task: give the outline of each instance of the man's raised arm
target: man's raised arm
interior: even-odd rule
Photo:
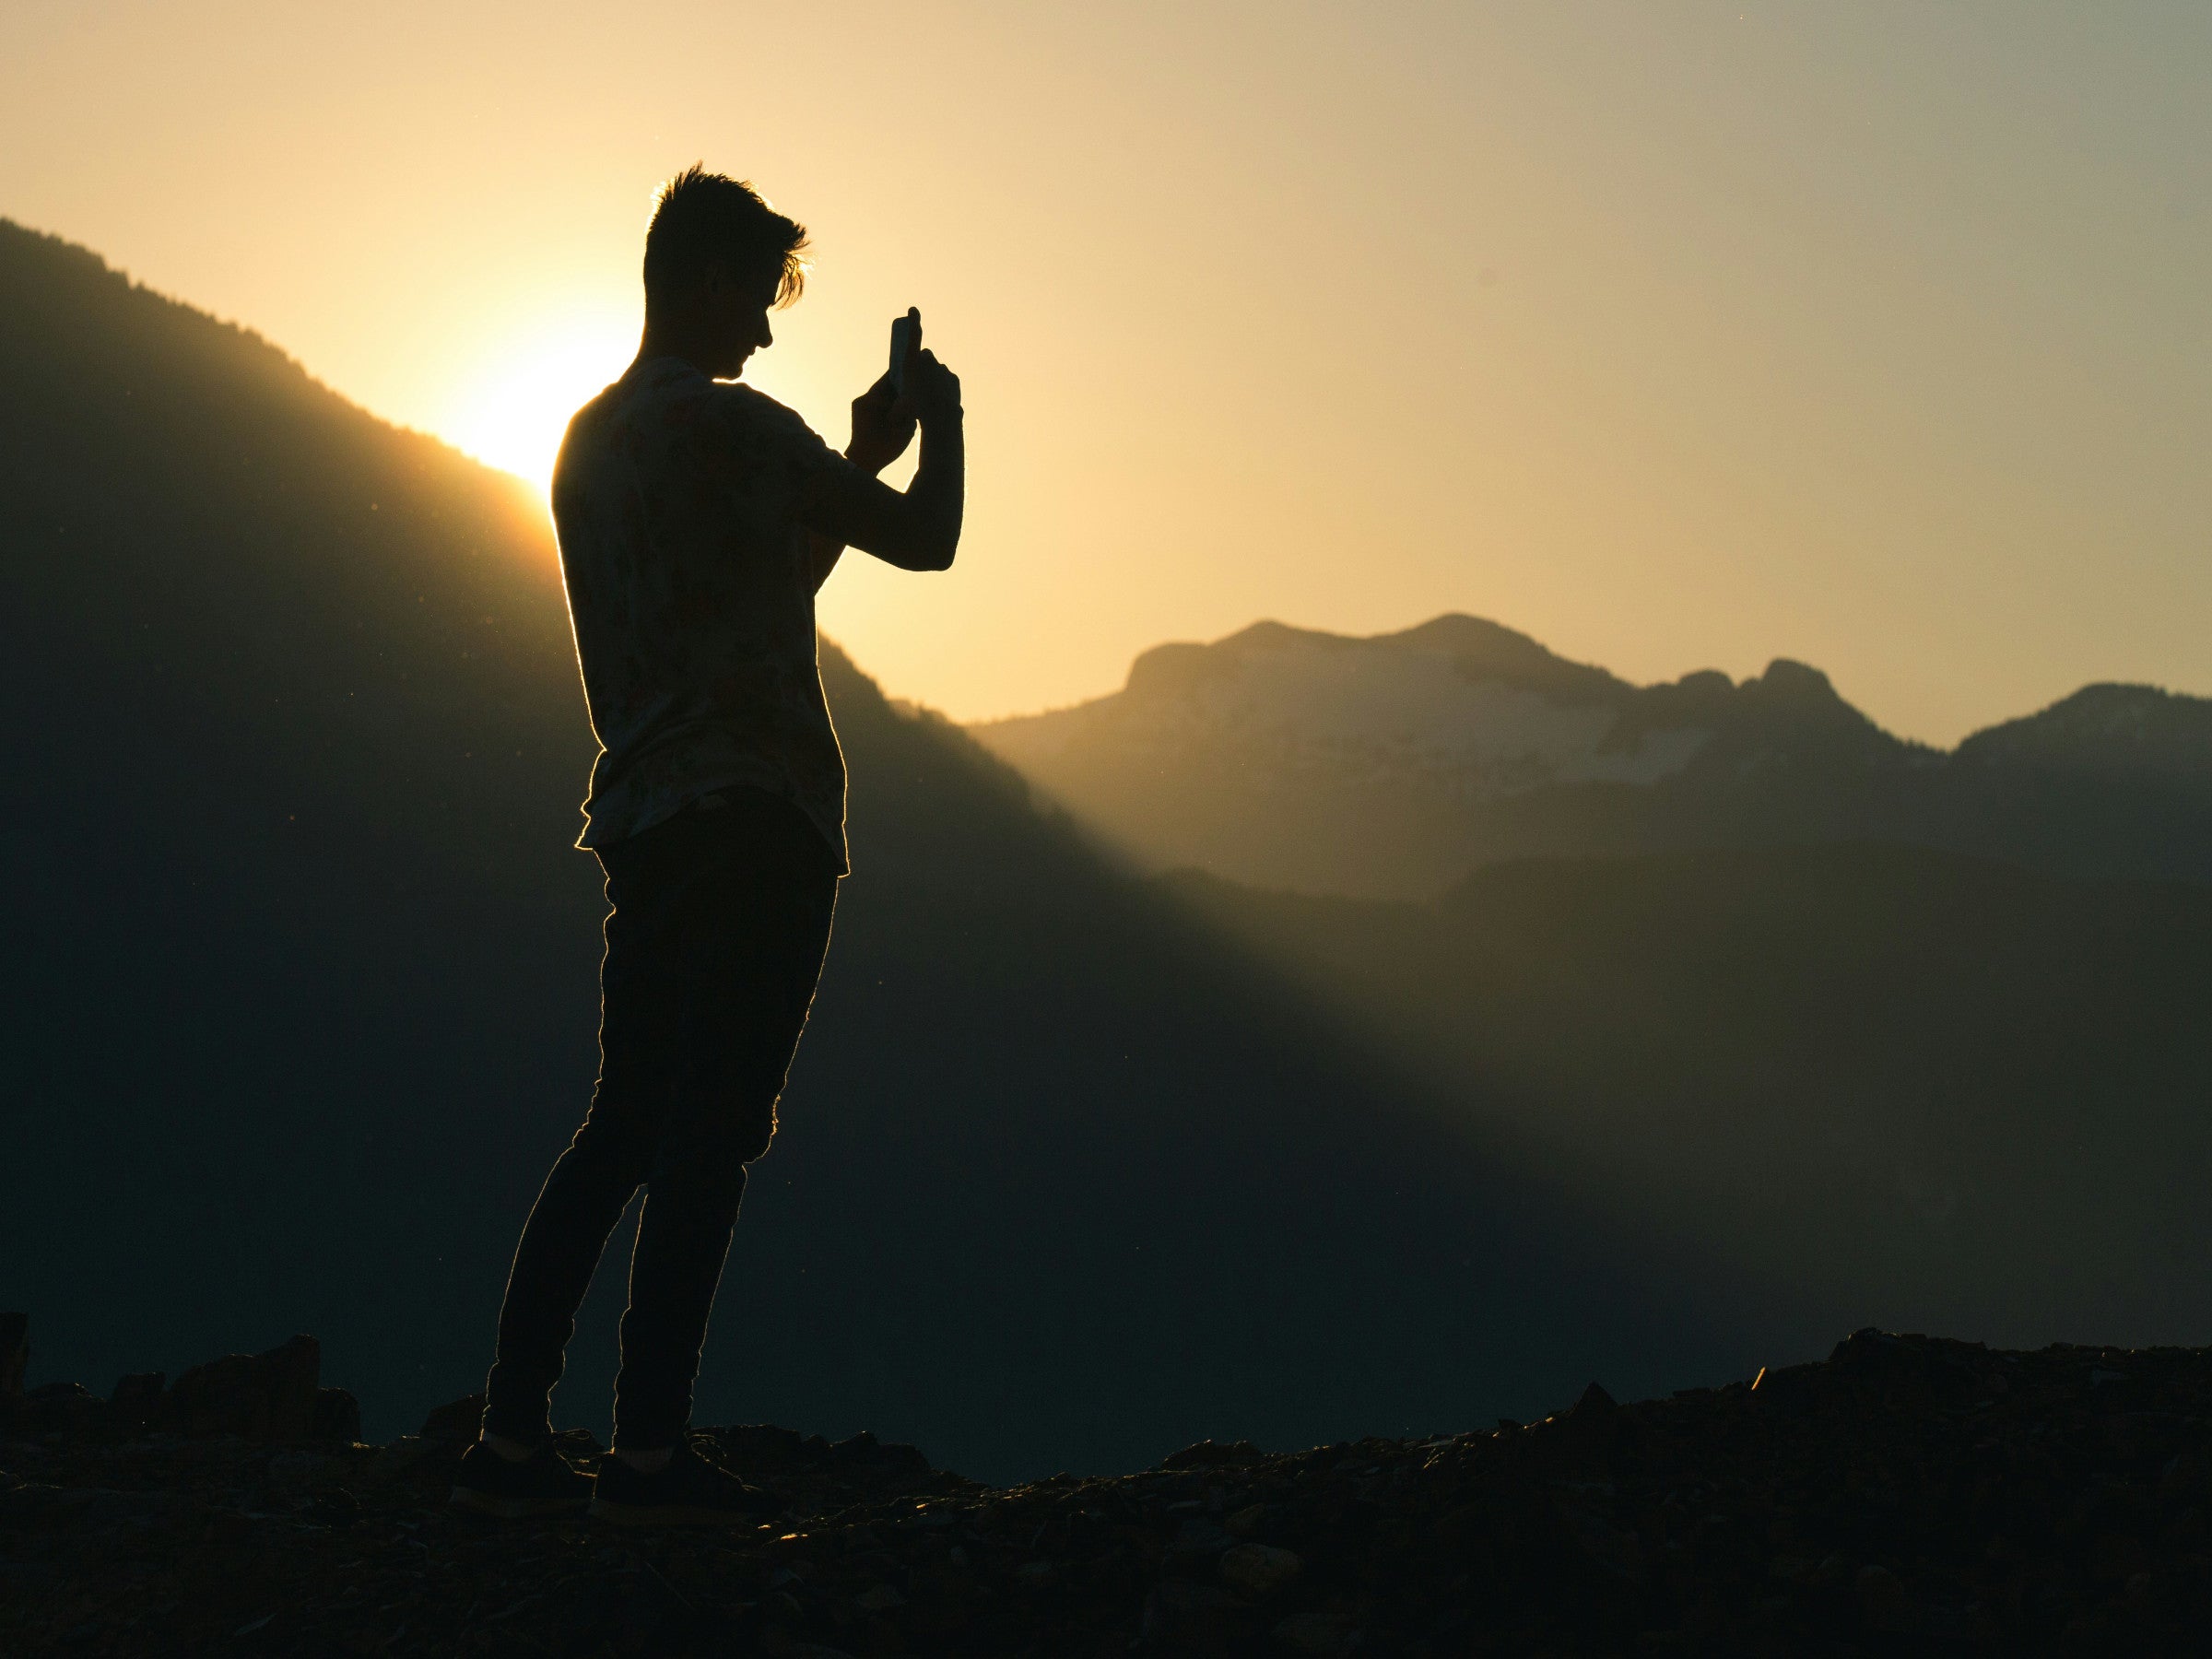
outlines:
[[[861,470],[830,475],[820,496],[803,508],[800,519],[816,535],[816,585],[827,578],[842,546],[850,545],[906,571],[937,571],[950,568],[957,549],[964,511],[964,433],[959,378],[929,351],[920,351],[909,366],[907,394],[882,417],[889,426],[919,421],[923,452],[916,473],[904,493],[891,488],[869,475],[874,455],[851,454]],[[864,406],[888,394],[881,382],[854,405],[855,451],[876,447],[863,443]],[[892,458],[906,446],[901,432],[892,449]]]

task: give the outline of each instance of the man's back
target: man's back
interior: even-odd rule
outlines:
[[[689,363],[661,357],[640,361],[574,417],[555,471],[553,505],[574,633],[594,729],[603,748],[594,771],[582,846],[606,846],[662,821],[701,795],[731,786],[757,786],[791,800],[814,822],[843,865],[844,766],[818,682],[809,542],[797,519],[804,500],[846,463],[787,408],[739,383],[713,382]]]

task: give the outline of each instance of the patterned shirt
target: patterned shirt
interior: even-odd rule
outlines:
[[[571,622],[594,730],[599,742],[579,846],[602,847],[651,828],[707,794],[735,785],[760,787],[792,801],[814,821],[844,870],[845,769],[818,676],[810,540],[796,518],[803,500],[850,465],[790,410],[742,383],[715,382],[679,359],[641,360],[572,418],[557,464],[551,497]]]

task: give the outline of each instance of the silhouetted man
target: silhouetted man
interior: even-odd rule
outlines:
[[[454,1502],[507,1516],[591,1505],[594,1515],[628,1523],[757,1521],[774,1502],[698,1453],[687,1435],[699,1356],[751,1161],[763,1154],[823,961],[844,853],[844,768],[818,673],[813,597],[848,543],[909,571],[945,570],[953,560],[963,513],[963,440],[959,380],[920,347],[916,316],[896,398],[888,374],[853,403],[852,445],[837,455],[790,410],[735,381],[751,354],[771,346],[770,312],[800,296],[806,232],[741,182],[693,167],[665,187],[646,238],[644,334],[635,362],[570,423],[553,480],[553,512],[585,692],[599,744],[581,841],[603,864],[607,899],[597,1088],[582,1127],[554,1166],[523,1230],[502,1306],[480,1442],[463,1460]],[[645,1188],[623,1318],[613,1446],[594,1484],[552,1452],[548,1408],[579,1306],[613,1226],[640,1185]],[[875,479],[911,442],[922,431],[920,469],[903,495]]]

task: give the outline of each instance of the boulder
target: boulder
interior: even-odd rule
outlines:
[[[1248,1606],[1218,1586],[1170,1578],[1154,1586],[1142,1610],[1136,1651],[1212,1656],[1245,1646],[1257,1628]]]
[[[118,1426],[143,1429],[151,1425],[162,1409],[166,1374],[159,1371],[127,1374],[119,1379],[110,1397],[108,1417]]]
[[[1265,1455],[1251,1441],[1242,1440],[1223,1443],[1208,1439],[1185,1447],[1170,1454],[1159,1465],[1165,1470],[1180,1470],[1230,1466],[1258,1462]]]
[[[1221,1577],[1230,1589],[1254,1601],[1265,1601],[1286,1590],[1297,1579],[1303,1566],[1300,1557],[1291,1551],[1253,1542],[1237,1544],[1223,1553],[1218,1563]]]
[[[188,1370],[177,1378],[160,1415],[160,1427],[189,1437],[229,1434],[253,1439],[291,1440],[311,1438],[318,1425],[320,1346],[312,1336],[296,1335],[284,1344],[256,1355],[230,1355]]]
[[[55,1432],[82,1433],[98,1421],[103,1403],[78,1382],[54,1382],[40,1385],[10,1402],[16,1427],[31,1433]]]
[[[420,1437],[427,1441],[444,1441],[473,1444],[479,1437],[486,1401],[485,1395],[478,1392],[431,1409],[419,1430]]]
[[[1288,1652],[1313,1659],[1342,1659],[1360,1646],[1359,1620],[1347,1611],[1322,1609],[1294,1615],[1275,1625],[1273,1632],[1277,1646]]]
[[[359,1400],[349,1390],[340,1387],[320,1387],[315,1392],[310,1432],[313,1439],[348,1443],[359,1441],[361,1429],[361,1413]]]

